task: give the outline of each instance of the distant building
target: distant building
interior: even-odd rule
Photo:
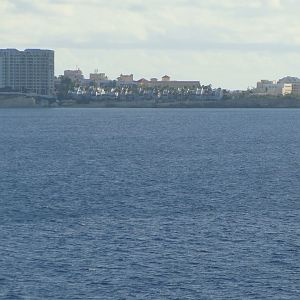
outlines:
[[[296,83],[285,83],[282,89],[282,94],[285,96],[289,95],[296,96],[300,96],[300,82]]]
[[[281,89],[282,95],[286,96],[287,95],[292,95],[296,96],[300,95],[299,91],[300,79],[296,77],[286,76],[286,77],[279,79],[277,84],[281,87]]]
[[[143,78],[139,80],[136,82],[140,85],[148,85],[149,81]]]
[[[201,85],[199,81],[171,81],[169,76],[165,75],[167,76],[162,77],[162,81],[159,81],[155,78],[150,79],[150,81],[147,80],[143,78],[136,82],[139,86],[140,85],[146,86],[152,88],[166,88],[181,89],[185,88],[196,89],[200,89]]]
[[[127,75],[121,74],[117,79],[116,86],[119,87],[132,87],[137,85],[137,83],[133,78],[133,74]]]
[[[82,71],[79,69],[75,70],[65,70],[64,73],[64,77],[66,77],[70,79],[71,79],[72,82],[77,83],[81,83],[84,79],[84,77]]]
[[[54,51],[50,50],[32,49],[27,49],[23,51],[20,51],[16,49],[0,49],[0,88],[9,88],[15,91],[21,92],[32,93],[40,95],[54,95]]]
[[[158,81],[152,84],[155,87],[171,88],[176,89],[200,89],[201,87],[201,85],[199,81],[179,81],[172,80],[168,81]]]
[[[277,82],[276,81],[264,80],[260,80],[262,81],[257,82],[257,89],[263,91],[270,86],[275,85],[273,84],[277,84]]]
[[[98,82],[96,81],[103,81],[108,80],[108,78],[105,73],[100,73],[96,72],[94,73],[90,73],[90,80]]]
[[[282,94],[285,96],[287,95],[291,95],[293,90],[293,84],[287,83],[288,84],[284,84],[284,86],[282,90]]]
[[[171,79],[170,76],[166,75],[162,77],[162,81],[165,82],[171,81],[169,80]]]
[[[124,75],[122,74],[116,79],[120,82],[128,83],[132,83],[134,81],[133,76],[133,74],[128,75]]]
[[[296,95],[297,93],[297,87],[298,87],[300,83],[300,79],[296,77],[287,76],[287,77],[282,78],[277,81],[262,80],[258,82],[255,91],[258,94],[275,96],[284,95],[292,95],[290,94]]]
[[[282,85],[283,86],[285,84],[295,84],[300,83],[300,79],[296,77],[287,76],[283,78],[278,80],[278,84]]]
[[[259,82],[257,82],[257,87],[255,92],[259,94],[270,95],[276,96],[282,94],[282,86],[275,81],[266,80],[262,80]]]

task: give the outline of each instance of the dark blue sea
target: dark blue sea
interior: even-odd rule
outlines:
[[[288,109],[32,109],[1,109],[0,114],[0,299],[179,299],[300,299],[300,110]]]

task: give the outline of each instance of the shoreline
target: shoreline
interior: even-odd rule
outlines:
[[[191,108],[189,109],[196,108],[300,108],[300,99],[290,98],[239,98],[237,99],[216,100],[198,101],[187,101],[177,102],[173,101],[165,102],[158,102],[146,100],[144,101],[103,101],[95,102],[91,101],[88,103],[77,103],[72,100],[66,100],[62,101],[62,105],[58,107],[71,108]]]
[[[18,97],[0,97],[0,108],[191,108],[257,108],[300,108],[300,99],[296,98],[242,98],[221,100],[191,101],[192,100],[177,102],[173,101],[163,102],[159,102],[147,100],[143,101],[111,101],[113,100],[105,101],[92,101],[85,103],[79,103],[74,100],[63,100],[58,103],[45,100],[38,102],[35,98],[29,97],[16,96]]]

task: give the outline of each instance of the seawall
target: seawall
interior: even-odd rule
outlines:
[[[34,98],[32,97],[28,97],[16,95],[4,95],[6,96],[0,95],[0,108],[29,108],[34,107],[36,106],[36,102]]]
[[[106,101],[91,101],[87,103],[77,103],[74,101],[62,101],[62,106],[65,107],[96,108],[164,108],[300,108],[300,99],[290,98],[252,98],[242,98],[223,100],[192,101],[183,101],[179,102],[173,101],[164,102],[146,101],[112,101],[114,100]]]

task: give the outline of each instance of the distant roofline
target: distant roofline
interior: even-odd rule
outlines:
[[[34,48],[30,48],[23,50],[19,50],[15,48],[1,48],[0,51],[9,51],[24,52],[40,51],[49,51],[54,52],[54,50],[50,49],[44,49]]]
[[[52,49],[45,49],[33,48],[29,48],[24,50],[25,51],[55,51]]]

